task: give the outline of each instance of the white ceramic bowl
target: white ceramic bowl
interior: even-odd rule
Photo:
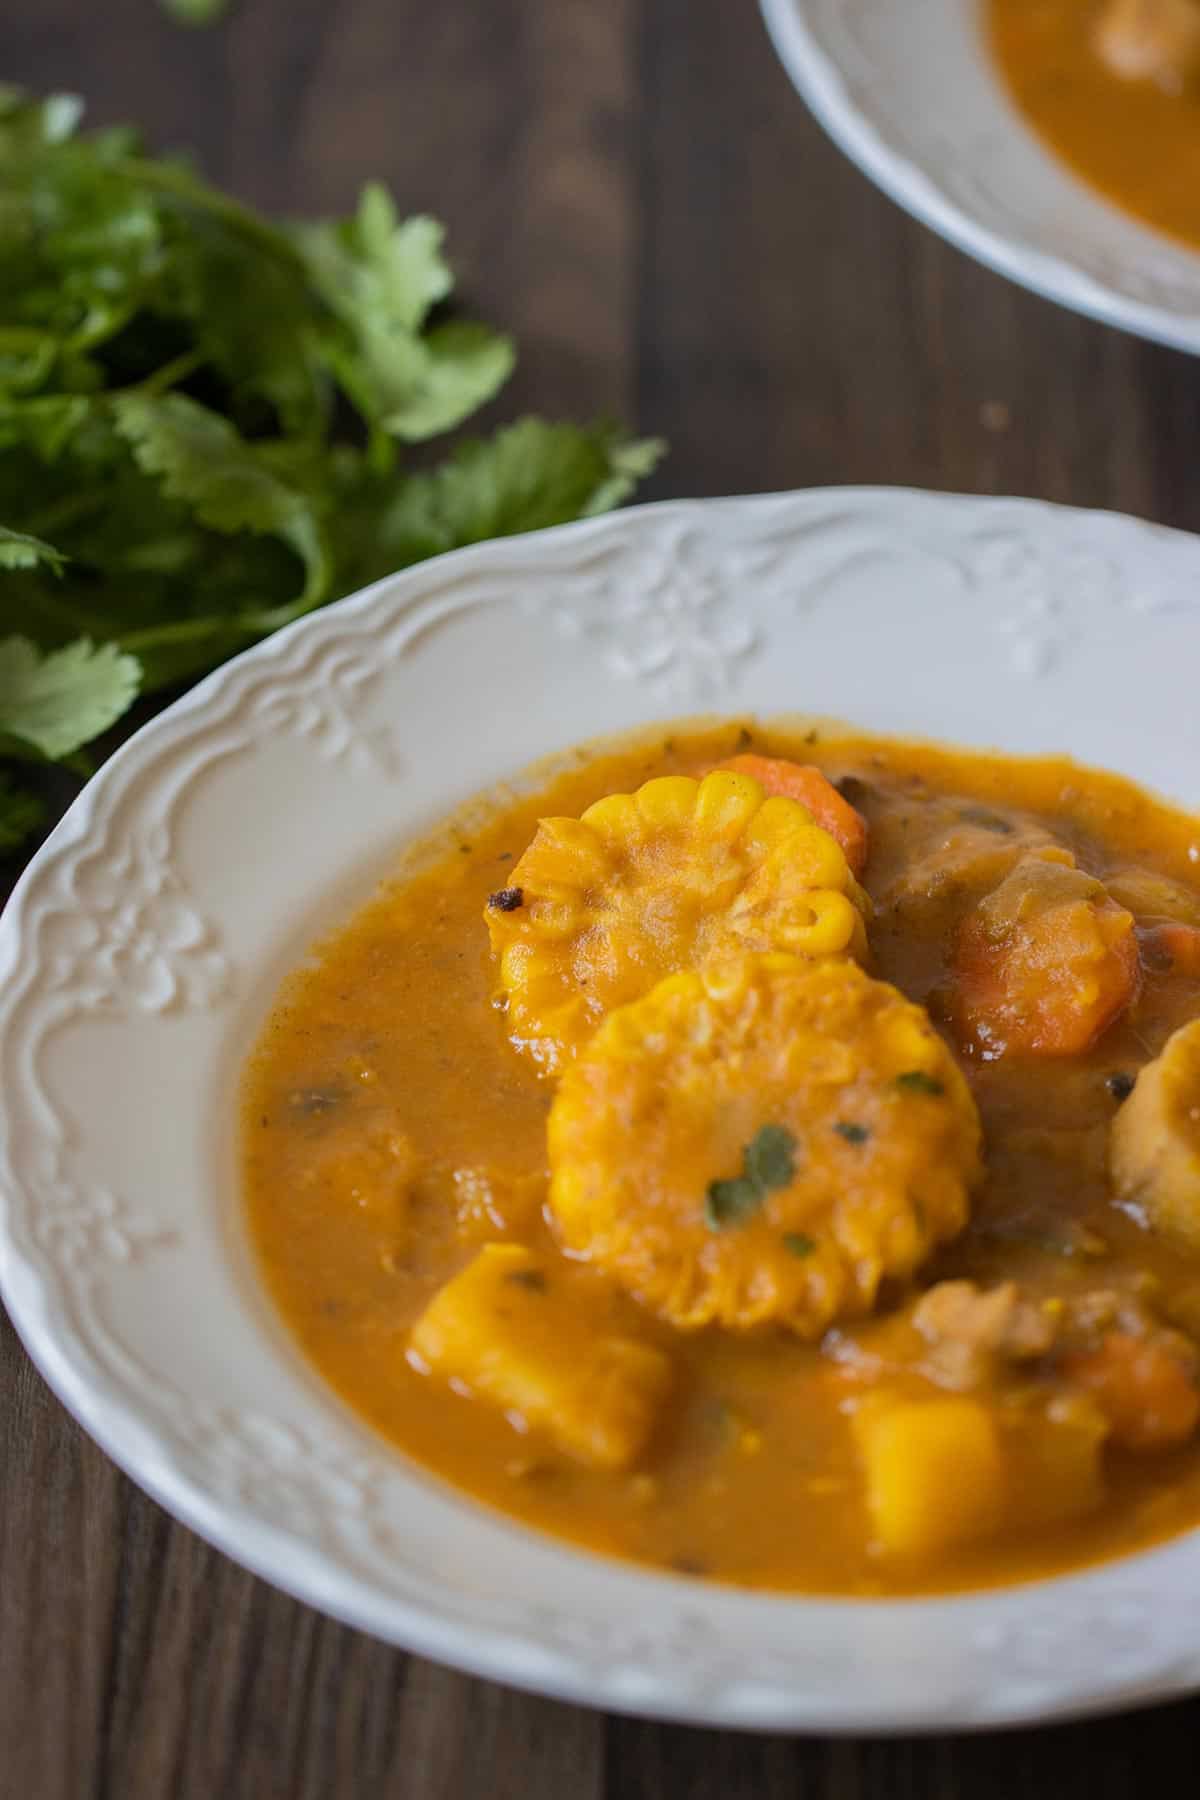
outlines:
[[[960,1598],[883,1603],[818,1601],[750,1594],[605,1561],[507,1524],[411,1466],[345,1409],[295,1349],[256,1281],[238,1201],[233,1117],[239,1069],[280,978],[321,930],[366,894],[406,841],[476,791],[556,748],[696,709],[836,714],[871,727],[1031,751],[1067,749],[1200,805],[1200,744],[1192,725],[1200,623],[1200,541],[1124,519],[1021,502],[864,490],[656,506],[463,552],[421,566],[298,624],[226,667],[144,729],[102,769],[29,868],[0,924],[0,1287],[23,1340],[61,1399],[132,1477],[202,1535],[283,1588],[371,1632],[490,1676],[603,1706],[704,1722],[820,1731],[943,1728],[1057,1715],[1200,1686],[1200,1534],[1071,1579]]]
[[[986,54],[982,0],[760,0],[780,56],[801,94],[839,146],[898,203],[965,251],[1022,285],[1089,316],[1188,351],[1200,351],[1200,254],[1142,225],[1096,194],[1043,146],[1010,102]]]

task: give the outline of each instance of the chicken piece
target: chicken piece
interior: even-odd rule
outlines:
[[[758,782],[743,774],[717,770],[698,782],[685,776],[654,779],[633,794],[612,795],[592,805],[580,819],[547,818],[513,871],[510,886],[491,897],[486,914],[511,1040],[544,1073],[554,1075],[579,1051],[607,1012],[644,994],[662,975],[741,951],[779,949],[811,957],[866,956],[865,918],[870,907],[839,846],[795,800],[767,796]]]
[[[1135,915],[1139,924],[1174,923],[1200,927],[1200,894],[1178,882],[1148,870],[1134,867],[1122,869],[1106,875],[1105,885],[1110,897]]]
[[[1187,1250],[1200,1252],[1200,1022],[1199,1018],[1175,1031],[1158,1057],[1140,1071],[1133,1091],[1113,1119],[1110,1134],[1110,1174],[1117,1197],[1143,1214],[1149,1225]]]
[[[880,911],[898,913],[909,925],[934,912],[940,915],[960,913],[999,885],[1025,855],[1072,863],[1073,859],[1038,822],[1021,817],[1011,818],[960,801],[931,799],[922,803],[922,819],[938,817],[938,828],[932,842],[905,866],[880,897]]]
[[[957,935],[954,958],[956,985],[950,1008],[961,1036],[989,1061],[1013,1051],[1045,1055],[1076,1055],[1088,1049],[1138,993],[1141,976],[1133,915],[1112,901],[1101,883],[1069,863],[1035,854],[1021,858],[1001,884],[965,919]]]
[[[1171,94],[1181,92],[1200,78],[1200,7],[1195,0],[1106,0],[1093,30],[1096,51],[1113,73],[1127,80],[1152,82]]]
[[[939,1282],[922,1296],[913,1311],[913,1323],[930,1347],[932,1366],[926,1371],[945,1385],[961,1388],[983,1385],[998,1363],[1036,1360],[1050,1352],[1057,1334],[1057,1309],[1025,1297],[1015,1282],[1008,1280],[987,1291],[968,1280]]]
[[[411,1331],[410,1358],[415,1365],[503,1409],[521,1428],[542,1431],[568,1456],[598,1470],[629,1467],[646,1443],[672,1382],[670,1360],[655,1348],[626,1337],[596,1333],[582,1316],[548,1260],[517,1244],[490,1244],[434,1297]]]
[[[776,1322],[814,1339],[835,1319],[867,1313],[885,1277],[904,1278],[966,1222],[969,1191],[981,1174],[979,1117],[962,1073],[923,1011],[849,961],[813,963],[781,953],[745,957],[668,977],[641,1000],[613,1012],[563,1077],[549,1116],[550,1208],[565,1244],[681,1329],[716,1323],[736,1331]]]

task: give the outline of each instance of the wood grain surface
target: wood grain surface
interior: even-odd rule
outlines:
[[[309,213],[348,207],[364,177],[385,177],[403,205],[443,216],[470,300],[516,333],[524,358],[504,408],[621,416],[672,441],[655,494],[710,494],[842,482],[891,482],[979,492],[1025,493],[1200,527],[1200,364],[1061,312],[976,267],[897,211],[830,146],[786,82],[750,0],[239,0],[225,26],[196,33],[173,26],[150,0],[4,0],[5,79],[84,92],[98,119],[137,119],[155,144],[194,146],[212,178],[271,208]],[[1200,1702],[1092,1724],[972,1739],[877,1742],[752,1738],[621,1720],[519,1694],[408,1657],[330,1622],[253,1579],[177,1525],[119,1474],[51,1398],[0,1314],[0,1797],[12,1800],[327,1800],[360,1795],[453,1800],[1017,1800],[1123,1800],[1142,1787],[1171,1788],[1192,1763]]]

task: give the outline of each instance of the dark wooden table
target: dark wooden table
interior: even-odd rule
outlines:
[[[973,265],[894,209],[825,140],[776,65],[752,0],[242,0],[227,26],[198,33],[172,27],[151,0],[5,0],[5,79],[84,92],[99,119],[137,119],[155,144],[195,146],[211,176],[262,205],[299,212],[346,209],[364,177],[388,179],[402,206],[443,216],[471,300],[515,331],[524,355],[510,404],[562,416],[615,413],[672,440],[656,494],[712,494],[830,483],[880,482],[1044,496],[1200,528],[1200,365],[1052,308]],[[1164,1789],[1193,1762],[1200,1702],[1082,1726],[971,1739],[880,1742],[760,1739],[626,1721],[519,1694],[408,1657],[330,1622],[250,1577],[171,1520],[113,1468],[50,1397],[0,1313],[0,1797],[18,1800],[326,1800],[369,1794],[437,1800],[785,1800],[1124,1800],[1138,1788]]]

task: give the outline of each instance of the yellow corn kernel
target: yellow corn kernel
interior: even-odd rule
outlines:
[[[764,795],[760,784],[751,777],[730,771],[717,770],[707,775],[699,785],[695,806],[695,817],[698,825],[715,835],[724,838],[736,836],[746,825],[763,803]]]
[[[539,888],[543,883],[566,883],[576,886],[591,879],[598,879],[606,872],[608,864],[607,852],[598,834],[580,819],[556,817],[540,821],[536,841],[524,859],[527,869],[534,867]]]
[[[671,1364],[660,1351],[632,1339],[593,1330],[581,1315],[560,1267],[520,1245],[487,1244],[459,1275],[438,1292],[412,1329],[410,1355],[416,1366],[500,1408],[522,1428],[545,1433],[562,1452],[591,1467],[610,1469],[628,1468],[646,1443],[671,1383]]]
[[[633,795],[616,794],[605,797],[589,806],[582,816],[582,822],[608,843],[620,845],[626,840],[638,841],[643,835],[642,819]]]
[[[922,1558],[990,1536],[1003,1522],[1006,1490],[1005,1461],[994,1416],[985,1404],[962,1396],[913,1401],[881,1396],[865,1402],[854,1416],[854,1429],[865,1469],[868,1508],[876,1540],[884,1553],[900,1557]]]
[[[783,796],[769,796],[751,819],[745,834],[745,841],[757,850],[769,852],[786,843],[802,842],[809,831],[820,830],[813,823],[807,811],[795,801]]]
[[[779,927],[779,938],[786,948],[798,954],[814,957],[835,954],[846,949],[861,926],[861,917],[846,895],[829,890],[814,890],[804,896],[797,915],[808,914],[788,921]]]
[[[638,811],[648,824],[658,829],[676,828],[690,823],[695,813],[699,784],[693,779],[680,776],[658,778],[645,783],[634,796]]]

